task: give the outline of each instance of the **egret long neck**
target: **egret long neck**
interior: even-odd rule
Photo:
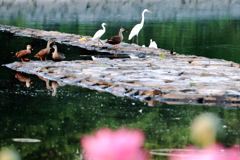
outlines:
[[[142,25],[143,27],[144,21],[144,14],[145,12],[143,10],[142,15],[142,19],[140,25]]]
[[[103,30],[105,33],[105,29],[106,30],[104,25],[102,25]]]

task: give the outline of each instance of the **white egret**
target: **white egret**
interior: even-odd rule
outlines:
[[[92,39],[93,40],[99,39],[98,40],[98,44],[99,46],[99,41],[103,44],[100,40],[101,36],[105,33],[106,30],[105,25],[108,25],[106,23],[102,23],[102,27],[103,29],[98,30],[94,35]]]
[[[134,26],[130,33],[128,40],[130,40],[135,36],[139,37],[138,36],[138,34],[142,28],[144,24],[144,13],[146,12],[153,13],[147,9],[144,9],[142,13],[142,18],[141,23]]]
[[[149,48],[153,48],[158,49],[157,45],[155,41],[152,41],[152,39],[150,39],[150,43]]]

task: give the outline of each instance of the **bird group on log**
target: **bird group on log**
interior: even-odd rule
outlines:
[[[131,31],[129,35],[128,40],[130,40],[135,36],[139,37],[138,36],[138,35],[141,29],[143,28],[144,22],[145,17],[144,16],[145,12],[152,13],[152,12],[147,9],[144,9],[142,13],[142,18],[141,23],[134,26]],[[48,56],[50,53],[51,48],[50,45],[53,42],[51,41],[47,41],[47,45],[46,48],[43,49],[38,52],[34,57],[38,58],[41,60],[39,61],[47,60]],[[114,45],[114,47],[118,47],[118,43],[119,45],[123,40],[124,38],[122,32],[125,30],[122,28],[120,28],[119,33],[118,35],[111,37],[108,39],[107,39],[106,43],[108,43]],[[30,59],[26,58],[30,53],[31,55],[31,45],[27,45],[27,46],[26,50],[22,50],[16,53],[15,56],[15,57],[19,58],[22,62],[25,62],[25,60],[29,60]],[[98,42],[98,47],[99,45],[99,41],[102,45],[103,44],[100,39],[101,37],[106,31],[105,25],[107,25],[106,23],[102,23],[102,29],[98,30],[94,35],[92,39],[93,40],[97,40]],[[61,61],[65,58],[64,54],[57,52],[57,47],[55,44],[53,47],[55,50],[52,55],[52,59],[55,61]],[[156,42],[152,42],[149,47],[157,48],[157,45],[155,44],[151,44]]]
[[[147,9],[144,9],[142,13],[142,19],[140,24],[135,25],[131,31],[128,39],[131,40],[134,36],[138,36],[138,35],[144,24],[144,18],[145,20],[144,14],[145,12],[152,13],[152,12]],[[118,47],[118,44],[122,42],[123,38],[122,31],[123,33],[124,29],[122,27],[119,32],[119,35],[115,36],[112,37],[107,40],[106,43],[112,44],[115,46],[113,47]],[[98,40],[98,47],[99,45],[99,41],[102,45],[103,44],[100,40],[101,36],[105,33],[106,29],[104,25],[106,25],[106,23],[102,23],[102,27],[103,29],[98,30],[94,35],[92,39],[93,40]]]
[[[47,45],[46,48],[43,49],[38,52],[34,57],[39,58],[40,58],[40,61],[47,60],[47,58],[50,53],[51,48],[50,45],[53,42],[51,41],[47,41]],[[26,58],[29,54],[31,54],[32,47],[30,46],[32,45],[27,45],[27,49],[26,50],[22,50],[17,52],[14,57],[18,58],[23,62],[25,62],[25,60],[29,60],[30,59]],[[51,46],[53,47],[54,51],[52,54],[52,60],[55,61],[59,62],[66,58],[64,54],[63,53],[59,53],[57,50],[57,46],[55,45]]]

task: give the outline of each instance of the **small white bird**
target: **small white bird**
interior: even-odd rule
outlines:
[[[158,49],[157,45],[155,41],[152,41],[152,39],[150,39],[150,43],[149,48],[153,48]]]
[[[102,23],[102,27],[103,29],[98,30],[94,35],[92,39],[92,40],[96,40],[97,38],[98,42],[98,46],[99,44],[99,40],[100,42],[100,43],[104,44],[100,41],[101,36],[105,33],[106,30],[105,25],[108,25],[106,23]]]
[[[91,57],[93,61],[100,60],[109,60],[109,58],[105,57],[106,58],[94,57],[96,56],[91,56]]]
[[[144,9],[142,13],[142,19],[141,23],[134,26],[130,33],[128,40],[131,40],[135,35],[138,36],[138,34],[142,28],[144,24],[144,13],[146,12],[153,13],[147,9]]]

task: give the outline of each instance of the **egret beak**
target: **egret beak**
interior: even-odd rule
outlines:
[[[148,10],[149,13],[154,13],[152,12]]]

